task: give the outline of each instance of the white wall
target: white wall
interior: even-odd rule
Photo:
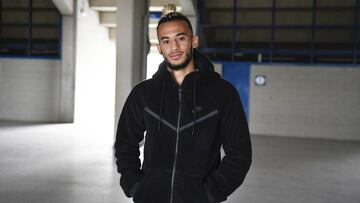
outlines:
[[[0,60],[0,120],[30,121],[33,122],[57,122],[59,119],[59,107],[60,85],[60,60],[28,59],[6,59],[4,58]]]
[[[37,59],[28,59],[16,58],[0,59],[0,63],[2,66],[2,79],[0,89],[0,120],[26,121],[29,122],[73,122],[74,116],[74,97],[75,69],[74,65],[75,53],[74,37],[75,33],[74,20],[74,16],[65,16],[62,21],[62,41],[61,60]]]
[[[81,1],[77,0],[77,19],[76,26],[77,30],[76,41],[76,68],[75,99],[75,123],[82,125],[86,125],[86,129],[90,132],[101,128],[96,126],[103,126],[99,132],[92,132],[92,134],[97,134],[99,137],[92,137],[102,142],[113,142],[115,93],[115,81],[116,59],[116,42],[109,40],[108,29],[99,24],[99,13],[85,6],[85,13],[80,14],[80,9]]]
[[[250,103],[250,131],[254,134],[274,135],[296,137],[329,138],[343,140],[360,140],[360,67],[338,67],[287,65],[252,65],[251,70]],[[254,86],[254,79],[256,75],[265,75],[267,78],[266,86]]]

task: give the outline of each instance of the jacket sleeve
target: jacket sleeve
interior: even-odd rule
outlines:
[[[251,164],[252,156],[251,144],[248,126],[239,95],[235,88],[232,86],[232,91],[227,97],[226,103],[223,107],[220,123],[220,129],[223,142],[223,147],[225,154],[219,166],[205,181],[205,188],[207,191],[209,199],[215,202],[219,202],[223,201],[242,184],[249,169]]]
[[[118,124],[115,145],[115,156],[117,159],[116,163],[118,171],[121,175],[120,184],[126,196],[132,197],[136,191],[137,185],[141,181],[143,174],[141,167],[141,163],[139,157],[140,153],[139,148],[139,142],[143,141],[145,128],[142,113],[143,108],[141,106],[134,89],[130,94],[127,99],[122,110]]]

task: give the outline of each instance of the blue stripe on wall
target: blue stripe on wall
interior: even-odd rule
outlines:
[[[222,77],[226,80],[233,84],[239,93],[241,98],[241,100],[247,118],[249,121],[249,96],[250,74],[250,69],[251,63],[235,62],[218,62],[222,64]]]

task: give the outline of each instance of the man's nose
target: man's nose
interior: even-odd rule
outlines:
[[[178,44],[177,40],[172,40],[171,43],[171,49],[174,50],[178,50],[179,48],[179,42]]]

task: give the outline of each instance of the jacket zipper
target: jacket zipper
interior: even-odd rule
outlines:
[[[177,159],[178,145],[180,129],[181,110],[182,106],[182,91],[181,86],[178,90],[179,104],[178,118],[177,123],[176,134],[176,138],[175,155],[174,160],[172,173],[171,188],[171,192],[170,203],[173,203],[174,186],[174,182],[176,167]]]

